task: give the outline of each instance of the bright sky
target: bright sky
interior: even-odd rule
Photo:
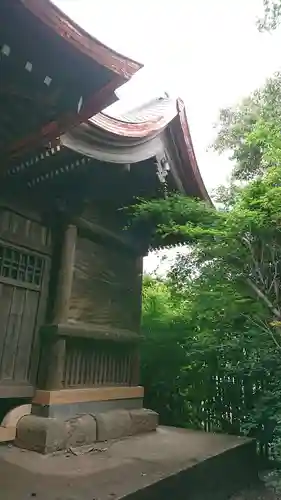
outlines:
[[[231,168],[230,162],[210,151],[205,151],[214,138],[214,125],[220,108],[234,104],[253,90],[263,84],[265,79],[281,67],[281,30],[271,34],[259,34],[255,24],[256,18],[262,11],[262,0],[90,0],[53,0],[59,7],[88,32],[114,49],[145,64],[144,70],[118,93],[126,107],[134,106],[167,90],[171,95],[182,97],[185,101],[190,128],[199,167],[205,183],[209,191],[226,180]],[[157,261],[150,257],[147,267],[151,271]]]

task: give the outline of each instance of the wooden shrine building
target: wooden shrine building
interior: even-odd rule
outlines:
[[[97,414],[112,410],[137,411],[142,408],[143,390],[139,385],[139,352],[141,306],[142,260],[148,249],[148,242],[139,234],[124,230],[124,212],[120,209],[133,203],[135,198],[161,196],[164,187],[204,199],[208,197],[197,166],[183,103],[166,98],[156,100],[143,108],[116,118],[100,112],[115,100],[114,90],[134,74],[140,66],[105,47],[85,33],[47,0],[2,0],[0,7],[0,99],[1,105],[0,128],[0,398],[4,401],[32,401],[32,415],[19,420],[17,442],[22,446],[44,452],[65,447],[62,427],[52,431],[47,425],[54,425],[54,419],[65,422],[82,414]],[[155,416],[150,413],[134,415],[145,425],[156,426]],[[46,436],[43,444],[38,437],[43,428]],[[61,437],[47,437],[54,432]],[[154,423],[144,423],[146,417]]]

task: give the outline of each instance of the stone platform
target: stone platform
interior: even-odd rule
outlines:
[[[237,437],[164,427],[160,427],[155,432],[104,443],[97,443],[93,446],[78,450],[72,449],[57,455],[39,455],[33,452],[5,445],[0,446],[0,488],[4,493],[5,500],[22,500],[33,498],[40,500],[116,500],[120,499],[139,500],[226,500],[228,496],[257,478],[257,464],[254,441]]]

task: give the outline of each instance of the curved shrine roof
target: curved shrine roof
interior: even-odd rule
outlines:
[[[142,185],[144,190],[147,182],[148,192],[158,186],[154,182],[157,173],[160,181],[164,181],[167,175],[167,188],[172,190],[176,189],[188,195],[209,201],[209,196],[201,176],[197,162],[188,125],[184,103],[179,99],[175,100],[167,99],[163,102],[157,98],[154,109],[153,103],[149,103],[146,110],[143,108],[131,111],[124,116],[120,114],[120,119],[110,116],[100,113],[86,123],[81,124],[59,137],[55,146],[50,148],[40,148],[22,159],[21,163],[12,164],[6,172],[6,178],[21,178],[23,183],[32,189],[57,180],[62,176],[77,172],[81,169],[81,173],[92,167],[99,168],[103,174],[105,182],[109,182],[106,172],[108,166],[109,177],[118,172],[132,172],[131,179],[135,179],[135,171],[142,177]],[[115,168],[113,164],[124,165],[125,169]],[[169,113],[164,113],[164,108],[168,109]],[[145,121],[146,117],[151,117],[150,121]],[[125,176],[127,182],[130,176]]]
[[[133,110],[116,115],[108,106],[116,100],[115,89],[123,84],[142,66],[138,63],[119,54],[98,41],[77,25],[49,0],[4,0],[1,4],[0,28],[2,48],[2,67],[6,74],[7,86],[3,95],[3,124],[0,119],[0,133],[14,159],[53,140],[85,156],[114,163],[135,163],[151,158],[161,162],[164,157],[168,160],[174,177],[181,190],[187,194],[205,199],[209,198],[198,168],[183,102],[165,97],[155,99]],[[34,106],[33,87],[38,93],[36,107],[30,109],[29,101]],[[11,165],[9,170],[13,171],[22,168]],[[20,86],[16,90],[16,100],[13,87],[15,83]],[[23,79],[19,71],[23,71]]]
[[[110,109],[96,115],[89,120],[87,124],[83,124],[62,137],[62,144],[86,156],[106,161],[120,163],[131,163],[144,160],[154,156],[159,158],[166,151],[173,169],[174,175],[178,177],[178,184],[185,193],[206,200],[210,199],[199,170],[188,124],[184,102],[180,99],[175,100],[167,97],[156,99],[142,106],[117,116],[110,116]]]

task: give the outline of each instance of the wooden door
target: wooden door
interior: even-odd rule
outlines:
[[[43,321],[44,311],[46,304],[46,280],[49,270],[50,256],[33,249],[11,243],[11,236],[5,241],[0,239],[0,398],[7,397],[17,398],[22,397],[33,397],[36,374],[36,360],[38,348],[38,328]],[[21,238],[17,230],[17,238]]]

